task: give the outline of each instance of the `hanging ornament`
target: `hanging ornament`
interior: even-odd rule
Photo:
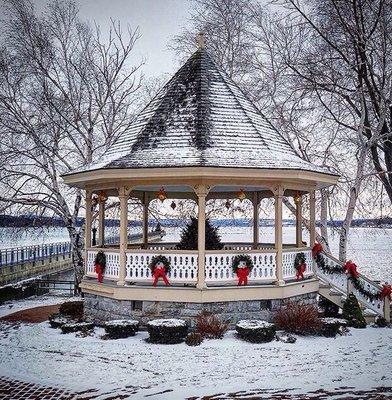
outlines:
[[[170,206],[174,211],[176,207],[176,204],[173,200]]]
[[[103,190],[99,192],[98,197],[98,202],[102,203],[106,202],[106,201],[108,198],[105,191],[104,192]]]
[[[162,202],[167,198],[166,192],[165,191],[163,187],[162,186],[157,194],[157,198]]]
[[[293,197],[295,204],[299,204],[301,201],[301,194],[297,191],[295,195]]]
[[[246,200],[246,195],[242,187],[239,192],[237,194],[238,199],[242,202],[245,198]]]
[[[228,199],[225,203],[225,206],[227,210],[229,210],[231,206],[231,203]]]

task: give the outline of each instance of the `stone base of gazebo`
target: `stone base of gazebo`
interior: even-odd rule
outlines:
[[[276,311],[289,302],[296,302],[304,304],[317,304],[318,286],[318,281],[314,279],[307,279],[306,281],[289,283],[281,287],[273,285],[265,286],[250,286],[238,288],[207,288],[202,290],[194,288],[134,287],[121,288],[108,285],[99,285],[89,282],[83,283],[85,302],[85,317],[99,324],[105,321],[117,319],[138,319],[143,327],[151,319],[158,318],[180,318],[188,321],[190,326],[194,326],[196,317],[203,310],[213,313],[232,327],[241,319],[261,319],[269,321],[273,321]],[[162,300],[168,298],[174,295],[173,300]]]

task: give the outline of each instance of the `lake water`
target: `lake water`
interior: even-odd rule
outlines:
[[[379,280],[392,281],[392,230],[372,228],[351,228],[348,246],[348,258],[353,260],[359,267],[359,271],[373,279]],[[38,232],[33,229],[27,229],[23,231],[18,231],[13,228],[0,228],[0,248],[12,247],[55,242],[68,240],[67,231],[62,228],[54,228],[42,230]],[[248,227],[223,227],[218,229],[223,241],[240,242],[248,242],[252,241],[252,228]],[[274,242],[274,227],[260,227],[260,242]],[[283,238],[285,243],[295,243],[295,227],[291,226],[283,227]],[[165,228],[166,232],[164,240],[170,242],[179,240],[181,228]],[[338,235],[332,235],[330,239],[331,243],[331,250],[334,255],[338,255]],[[141,228],[133,228],[132,233],[141,232]],[[304,240],[308,242],[307,232],[304,230]],[[114,228],[112,233],[118,233],[118,229]],[[108,228],[107,233],[111,233]]]

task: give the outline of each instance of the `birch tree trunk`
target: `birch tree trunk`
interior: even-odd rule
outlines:
[[[367,154],[367,147],[363,146],[360,150],[356,172],[356,176],[353,184],[350,190],[349,199],[346,213],[345,218],[342,225],[339,236],[339,260],[345,263],[347,255],[347,241],[355,209],[359,194],[364,172],[365,162]]]

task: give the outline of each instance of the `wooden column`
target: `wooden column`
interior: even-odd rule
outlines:
[[[86,197],[85,201],[86,205],[85,218],[85,248],[86,250],[91,247],[91,240],[92,220],[92,209],[91,211],[92,205],[92,192],[88,190],[86,190]]]
[[[310,234],[309,245],[311,247],[313,247],[315,243],[316,239],[316,222],[315,201],[315,192],[313,189],[309,194],[309,216],[310,214],[309,221],[310,226],[309,229]],[[317,266],[315,261],[313,258],[312,263],[312,265],[314,274],[316,274],[316,270]],[[350,281],[348,280],[348,286],[347,288],[349,294],[351,291]]]
[[[301,247],[303,246],[302,239],[302,197],[299,196],[298,198],[295,198],[296,210],[296,247]]]
[[[316,239],[316,223],[315,204],[315,191],[313,190],[314,191],[310,191],[310,199],[309,197],[310,203],[310,248],[311,246],[312,248],[315,243]]]
[[[104,237],[105,235],[105,202],[99,202],[99,219],[98,224],[99,222],[98,229],[99,236],[98,239],[98,245],[101,247],[103,247],[105,243]]]
[[[389,323],[391,320],[390,305],[390,301],[387,295],[384,299],[384,317]]]
[[[148,244],[148,211],[149,203],[148,194],[145,192],[144,191],[143,198],[143,248],[147,248]]]
[[[119,192],[120,210],[120,236],[119,269],[119,278],[116,285],[125,285],[126,269],[126,254],[128,242],[128,235],[127,231],[128,223],[128,200],[131,189],[126,187],[122,187],[117,191]]]
[[[258,248],[259,240],[259,231],[260,227],[259,214],[259,197],[258,192],[254,192],[252,201],[253,205],[253,248],[256,249]]]
[[[84,245],[85,255],[84,259],[85,275],[87,271],[88,249],[91,247],[91,239],[92,217],[92,209],[91,211],[92,203],[92,193],[90,190],[86,190],[86,194],[85,203],[86,207],[85,214],[85,230],[84,235],[85,243]]]
[[[282,230],[283,210],[283,205],[282,200],[284,191],[282,187],[278,187],[274,192],[275,204],[275,239],[276,261],[276,284],[280,286],[280,285],[284,285],[283,272],[283,266],[282,262],[283,256]]]
[[[197,283],[196,287],[200,289],[206,288],[205,279],[205,225],[206,217],[205,213],[206,203],[206,197],[209,191],[209,187],[202,185],[198,185],[193,188],[198,198],[198,272]]]

